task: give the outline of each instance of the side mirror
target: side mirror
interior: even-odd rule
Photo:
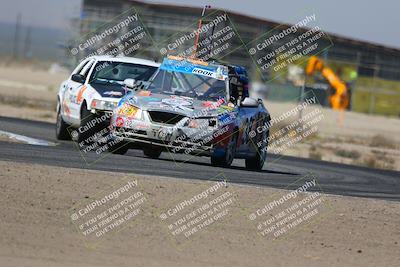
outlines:
[[[76,82],[79,83],[84,84],[85,82],[85,77],[83,75],[79,74],[73,74],[71,78],[71,80]]]
[[[255,99],[248,97],[247,97],[239,104],[243,107],[250,107],[257,108],[259,106],[259,102]]]
[[[133,89],[137,86],[136,81],[137,80],[129,78],[124,80],[124,84],[129,88]]]

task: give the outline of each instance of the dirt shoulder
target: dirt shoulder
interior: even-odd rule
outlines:
[[[184,242],[174,239],[159,216],[160,212],[180,201],[185,196],[195,195],[208,187],[210,183],[197,181],[138,175],[62,168],[0,161],[0,175],[2,194],[0,194],[0,266],[267,266],[315,266],[396,266],[400,260],[400,235],[398,224],[400,217],[400,204],[396,202],[369,199],[324,195],[324,205],[329,205],[331,211],[303,225],[298,225],[295,230],[284,238],[268,239],[258,236],[256,228],[246,215],[255,210],[260,200],[278,194],[286,194],[290,191],[269,188],[265,187],[261,188],[228,184],[223,189],[230,190],[236,199],[230,208],[232,212]],[[71,207],[84,206],[100,194],[112,191],[116,183],[124,182],[127,177],[134,178],[147,198],[147,205],[128,227],[106,235],[96,246],[88,246],[86,238],[74,226],[70,216]]]
[[[20,107],[13,105],[5,104],[1,104],[0,107],[0,116],[9,117],[39,121],[43,121],[53,123],[57,122],[56,121],[56,112],[52,109],[44,109],[32,107]]]
[[[310,158],[327,161],[383,169],[400,170],[400,136],[396,133],[400,132],[400,119],[375,115],[371,115],[345,111],[343,112],[320,107],[323,117],[319,122],[315,124],[317,130],[313,134],[280,152],[280,154],[306,158]],[[297,103],[279,103],[268,101],[264,102],[273,117],[278,117],[297,106]],[[272,127],[272,133],[284,128],[291,123],[290,120]],[[315,105],[310,109],[316,109],[319,105]]]
[[[6,66],[0,65],[0,116],[12,117],[19,118],[51,122],[55,122],[55,109],[58,89],[62,81],[68,77],[68,74],[64,72],[57,73],[53,73],[49,70],[32,66]]]

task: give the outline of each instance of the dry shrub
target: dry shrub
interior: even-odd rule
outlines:
[[[372,147],[389,148],[393,149],[396,148],[396,142],[382,135],[376,135],[371,138],[370,145]]]
[[[358,151],[354,150],[337,149],[334,151],[335,155],[346,158],[354,159],[358,159],[362,156],[361,155]]]

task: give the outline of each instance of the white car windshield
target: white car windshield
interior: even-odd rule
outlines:
[[[90,79],[91,83],[94,82],[99,82],[110,81],[123,82],[124,80],[129,78],[142,81],[148,81],[157,69],[157,67],[150,66],[130,63],[119,62],[103,61],[99,61],[94,68]]]
[[[151,82],[147,89],[148,90],[154,93],[166,94],[183,96],[195,98],[201,100],[205,100],[216,101],[222,98],[226,98],[227,80],[219,80],[214,78],[201,75],[192,74],[175,71],[169,71],[160,69]]]

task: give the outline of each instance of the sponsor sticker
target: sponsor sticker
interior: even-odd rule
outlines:
[[[124,119],[121,117],[117,117],[116,122],[116,126],[118,127],[122,127],[124,124]]]
[[[105,94],[103,95],[118,96],[122,96],[122,93],[117,91],[107,91],[103,93]]]
[[[198,68],[194,68],[192,72],[192,73],[201,75],[209,77],[214,77],[217,75],[214,72]]]

